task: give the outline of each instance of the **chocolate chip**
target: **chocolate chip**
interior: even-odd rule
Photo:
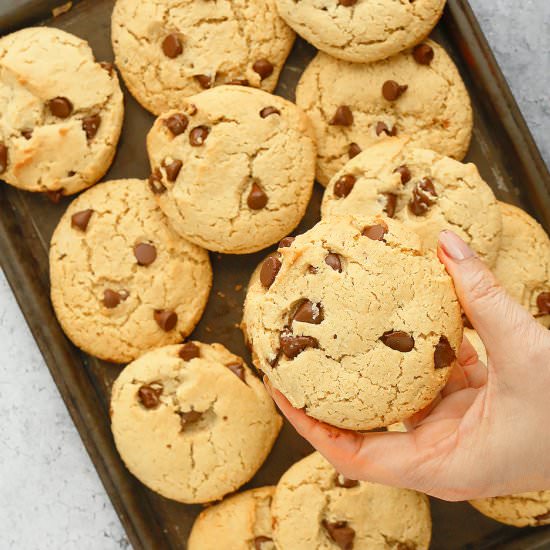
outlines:
[[[422,65],[429,65],[434,57],[434,51],[432,47],[427,44],[418,44],[413,50],[413,56],[416,62]]]
[[[250,209],[254,210],[258,210],[263,209],[266,205],[268,201],[268,197],[267,195],[256,182],[252,182],[252,187],[247,199],[247,204]]]
[[[281,349],[285,356],[289,359],[293,359],[308,348],[318,348],[319,344],[318,340],[310,336],[293,335],[291,331],[287,328],[282,331],[279,338]]]
[[[362,151],[361,147],[356,143],[354,142],[349,145],[348,150],[348,155],[350,159],[354,158],[356,156],[362,152]]]
[[[164,166],[166,173],[168,181],[172,182],[176,181],[176,180],[181,169],[183,164],[181,160],[174,160],[169,164],[165,164]]]
[[[165,125],[173,135],[173,136],[177,136],[184,133],[187,128],[188,124],[188,119],[186,115],[181,113],[175,113],[163,121]]]
[[[185,361],[189,361],[192,359],[200,357],[200,349],[197,345],[192,342],[187,342],[181,347],[178,354],[180,358]]]
[[[383,241],[384,237],[388,230],[388,228],[381,224],[376,224],[374,225],[365,227],[362,232],[362,235],[367,237],[372,240]]]
[[[290,247],[294,241],[295,239],[295,237],[291,236],[286,236],[288,237],[284,237],[280,242],[279,241],[278,248],[283,248]]]
[[[538,295],[536,303],[539,311],[539,314],[544,315],[550,314],[550,292],[543,292]]]
[[[163,331],[168,332],[172,330],[176,327],[178,319],[177,313],[172,310],[155,310],[154,314],[154,318],[158,325]]]
[[[238,79],[233,79],[230,81],[224,83],[227,85],[232,85],[249,86],[250,84],[248,80],[246,79],[242,79],[236,78]]]
[[[336,182],[334,186],[334,193],[336,197],[343,198],[347,197],[351,192],[356,182],[356,177],[351,174],[345,174],[339,178]]]
[[[169,58],[175,58],[179,56],[183,51],[183,45],[180,39],[177,34],[171,33],[165,37],[162,43],[162,49],[165,55]]]
[[[134,254],[137,261],[140,266],[149,266],[155,261],[157,256],[157,252],[156,247],[150,244],[146,243],[138,243],[134,248]]]
[[[265,288],[270,288],[274,281],[281,267],[281,261],[277,258],[273,256],[269,256],[263,263],[260,273],[260,280],[262,284]]]
[[[202,413],[192,410],[187,412],[179,412],[180,420],[182,429],[186,428],[190,425],[199,421],[202,417]]]
[[[94,138],[100,126],[101,122],[101,116],[97,114],[84,118],[82,122],[82,127],[86,134],[87,139],[90,140]]]
[[[155,384],[155,387],[147,385],[142,385],[138,390],[138,397],[144,407],[148,409],[152,409],[157,407],[160,403],[160,396],[163,391],[163,386]]]
[[[65,119],[70,116],[73,110],[73,106],[71,102],[67,98],[61,97],[56,97],[48,102],[48,106],[51,114],[59,118]]]
[[[193,146],[201,146],[204,142],[208,136],[210,132],[210,128],[206,126],[202,125],[196,127],[191,130],[189,137],[190,144]]]
[[[149,177],[148,181],[150,189],[153,193],[158,195],[163,193],[167,190],[163,183],[162,178],[162,174],[159,168],[155,168],[152,173]]]
[[[324,310],[321,303],[314,303],[309,300],[305,300],[298,306],[291,320],[300,322],[318,325],[324,320]]]
[[[254,546],[255,550],[264,550],[264,548],[262,548],[263,543],[269,542],[273,542],[273,539],[266,536],[258,536],[254,538]]]
[[[410,181],[411,177],[411,173],[409,168],[406,165],[402,165],[400,166],[394,170],[394,173],[399,173],[401,177],[401,181],[403,185]]]
[[[0,144],[0,173],[4,173],[7,168],[8,162],[8,149],[5,144],[1,143]]]
[[[21,135],[27,140],[29,140],[32,138],[33,130],[31,129],[25,129],[21,131]]]
[[[353,488],[359,485],[359,481],[355,480],[349,479],[340,474],[337,474],[335,479],[335,483],[338,487],[345,488]]]
[[[49,191],[45,192],[46,197],[47,196],[48,200],[54,204],[58,204],[60,201],[63,195],[63,189],[58,189],[60,190]]]
[[[351,126],[353,122],[353,116],[352,112],[349,107],[345,105],[340,105],[337,109],[333,117],[329,122],[330,125]]]
[[[445,368],[451,365],[456,358],[456,355],[450,344],[448,340],[445,336],[441,336],[439,342],[436,344],[434,354],[434,366],[436,369]]]
[[[312,274],[316,274],[318,273],[318,269],[312,265],[309,265],[307,269],[308,273]]]
[[[334,253],[329,253],[325,258],[325,263],[329,266],[334,270],[339,272],[340,273],[342,272],[342,268],[340,256],[338,254]]]
[[[269,77],[273,72],[274,68],[272,63],[265,59],[260,59],[255,62],[252,67],[254,71],[260,75],[261,80]]]
[[[276,108],[272,106],[267,106],[269,107],[264,107],[260,112],[260,114],[261,118],[265,118],[273,114],[275,114],[280,115],[280,111]]]
[[[116,308],[120,303],[122,301],[126,299],[128,295],[127,294],[121,294],[117,292],[107,288],[104,292],[103,303],[106,308],[111,309]]]
[[[86,231],[88,225],[91,217],[94,211],[91,209],[87,209],[76,213],[71,217],[71,226],[76,229],[78,229],[82,231]]]
[[[76,175],[76,172],[72,170],[68,171],[67,175],[68,177],[72,177]]]
[[[101,61],[103,62],[99,62],[99,66],[100,65],[102,69],[106,70],[111,77],[112,75],[114,70],[114,66],[113,63],[109,62]]]
[[[376,135],[379,136],[383,133],[384,133],[389,136],[395,136],[397,135],[397,131],[394,125],[390,130],[388,127],[384,122],[380,121],[378,121],[376,127]]]
[[[355,530],[348,526],[348,521],[327,522],[329,521],[323,519],[322,524],[331,539],[343,550],[353,550],[353,543],[355,536]]]
[[[393,218],[393,217],[395,213],[397,202],[397,195],[390,193],[384,193],[383,195],[386,199],[386,203],[383,210],[387,215],[389,218]]]
[[[415,342],[413,337],[409,334],[402,331],[391,331],[387,331],[379,338],[385,345],[397,351],[404,352],[410,352],[414,348]]]
[[[409,203],[409,208],[412,213],[418,216],[423,215],[427,212],[430,206],[435,202],[435,198],[437,195],[435,188],[432,182],[428,177],[421,181],[422,182],[417,183],[412,193],[412,197]]]
[[[338,0],[338,4],[345,7],[350,7],[356,4],[357,0]]]
[[[199,75],[194,75],[194,77],[203,89],[207,89],[211,88],[213,82],[211,81],[213,80],[210,76],[203,74],[197,74]]]
[[[384,98],[388,101],[395,101],[408,89],[408,85],[401,85],[397,82],[393,80],[387,80],[383,85],[382,90],[382,94]]]
[[[239,378],[244,382],[245,380],[245,370],[243,364],[239,362],[240,363],[232,363],[225,366],[230,370]]]

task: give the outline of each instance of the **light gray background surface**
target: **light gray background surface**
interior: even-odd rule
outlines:
[[[2,435],[0,443],[0,547],[21,550],[50,549],[107,550],[129,547],[124,532],[75,429],[3,275],[0,270],[0,424]],[[470,0],[547,164],[550,164],[550,0]]]

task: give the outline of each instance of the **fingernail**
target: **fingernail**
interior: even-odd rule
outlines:
[[[441,247],[447,256],[456,261],[461,261],[473,257],[474,253],[470,247],[457,235],[453,231],[445,230],[439,234],[439,242]]]

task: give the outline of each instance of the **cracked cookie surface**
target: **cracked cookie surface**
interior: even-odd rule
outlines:
[[[491,188],[481,178],[476,166],[470,163],[464,164],[429,150],[415,148],[411,140],[394,138],[371,147],[350,161],[332,178],[324,194],[322,206],[322,217],[347,214],[358,215],[375,215],[384,212],[414,230],[421,238],[424,248],[435,252],[440,231],[447,229],[454,231],[470,245],[480,257],[490,265],[495,264],[501,240],[502,225],[500,208]]]
[[[540,224],[520,208],[500,201],[499,205],[502,213],[502,236],[500,248],[495,266],[494,274],[510,295],[521,304],[545,326],[550,328],[550,238]]]
[[[236,254],[254,252],[275,243],[295,228],[304,214],[312,191],[315,167],[315,145],[312,128],[306,115],[290,102],[262,91],[238,86],[224,86],[203,92],[182,102],[178,110],[166,113],[157,119],[147,138],[147,147],[152,170],[151,185],[163,210],[176,230],[191,241],[210,250]]]
[[[416,55],[413,48],[385,60],[368,64],[356,64],[334,59],[320,52],[308,66],[301,77],[296,90],[296,102],[309,116],[315,128],[318,148],[317,180],[325,186],[333,175],[351,158],[368,147],[383,140],[389,135],[410,136],[415,146],[434,150],[442,154],[461,160],[466,154],[472,133],[473,117],[469,96],[456,67],[443,48],[429,39],[422,45],[433,52],[433,59],[426,63],[428,57]]]
[[[122,125],[124,111],[122,94],[116,73],[110,65],[97,63],[87,42],[73,35],[54,28],[41,27],[23,29],[0,39],[0,179],[21,189],[36,192],[59,192],[64,195],[73,194],[96,183],[107,171],[114,156]]]
[[[333,217],[320,223],[267,258],[253,276],[244,306],[243,328],[253,352],[255,365],[267,375],[273,385],[287,397],[294,407],[304,408],[308,415],[339,427],[357,430],[366,430],[388,425],[408,417],[430,403],[449,377],[462,336],[462,323],[459,306],[450,277],[434,255],[422,253],[418,236],[395,220],[379,217]]]
[[[237,489],[252,477],[268,455],[281,427],[282,422],[262,383],[255,377],[241,358],[231,353],[220,344],[205,344],[197,342],[188,342],[182,345],[167,346],[147,353],[126,367],[114,383],[111,402],[111,420],[116,446],[128,469],[149,488],[168,498],[187,503],[203,503],[221,499],[224,495]]]
[[[470,501],[471,505],[483,514],[493,519],[502,523],[519,527],[550,525],[550,490],[545,491],[529,492],[506,496],[474,500]]]
[[[274,539],[277,548],[299,550],[334,550],[338,549],[369,550],[427,550],[431,539],[431,520],[429,502],[426,496],[411,490],[389,487],[374,483],[344,479],[319,453],[315,452],[292,466],[281,478],[276,488],[272,509],[274,520]]]
[[[74,200],[61,219],[52,237],[50,251],[51,297],[56,314],[66,335],[81,349],[104,360],[120,363],[131,361],[151,348],[178,342],[190,333],[198,321],[207,302],[212,280],[212,272],[207,251],[185,240],[172,230],[144,180],[118,180],[99,184]]]
[[[400,52],[416,44],[427,37],[441,16],[446,0],[416,0],[412,2],[407,1],[379,0],[276,0],[280,15],[297,33],[320,50],[334,57],[352,62],[365,63],[384,59]]]
[[[272,526],[271,503],[275,487],[269,486],[250,490],[233,496],[201,512],[194,524],[188,542],[188,550],[275,550],[272,538]]]
[[[157,115],[180,106],[182,100],[205,89],[227,83],[242,83],[270,92],[274,90],[281,70],[294,41],[295,34],[277,14],[274,0],[224,0],[195,2],[188,0],[117,0],[112,17],[112,40],[117,65],[130,91],[145,108]]]

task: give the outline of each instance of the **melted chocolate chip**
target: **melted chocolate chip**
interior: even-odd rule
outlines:
[[[323,519],[322,524],[331,539],[338,545],[341,550],[353,550],[353,543],[355,536],[355,530],[348,526],[348,521],[327,522],[329,521]]]
[[[0,143],[0,173],[4,173],[7,168],[8,162],[8,150],[7,146],[3,143]]]
[[[362,152],[362,151],[361,147],[356,143],[354,142],[349,145],[348,150],[348,155],[350,159],[354,158],[356,156]]]
[[[29,140],[32,138],[33,130],[34,129],[25,129],[21,131],[21,135],[27,140]]]
[[[387,215],[389,218],[393,218],[395,214],[396,207],[397,203],[397,196],[394,194],[390,193],[386,193],[382,195],[386,198],[386,203],[383,210]]]
[[[387,80],[383,85],[382,90],[382,94],[384,98],[388,101],[395,101],[408,89],[408,85],[401,85],[397,82],[393,80]]]
[[[273,542],[273,539],[266,536],[258,536],[254,538],[254,549],[257,550],[264,550],[263,546],[262,548],[263,543],[272,542]]]
[[[67,98],[63,97],[56,97],[48,102],[48,106],[50,111],[53,116],[64,119],[70,116],[73,110],[73,106],[71,102]]]
[[[159,384],[155,384],[155,388],[149,385],[142,385],[138,390],[138,398],[144,407],[148,409],[152,409],[157,407],[160,403],[160,396],[163,391],[163,386]]]
[[[84,232],[86,230],[92,215],[94,211],[92,209],[88,209],[75,213],[71,218],[71,226],[76,229],[78,229]]]
[[[329,122],[330,125],[349,126],[353,125],[353,114],[349,107],[345,105],[340,105],[337,109],[333,117]]]
[[[280,260],[274,256],[270,256],[263,262],[260,274],[260,280],[262,284],[266,289],[270,288],[274,281],[282,265]]]
[[[164,165],[165,170],[166,172],[166,176],[169,182],[173,182],[176,181],[183,164],[181,160],[174,160],[170,163]]]
[[[372,240],[383,241],[384,237],[388,230],[388,228],[381,224],[376,224],[374,225],[365,227],[362,232],[362,235],[367,237]]]
[[[248,79],[237,78],[232,80],[224,83],[227,85],[232,85],[249,86],[250,84]]]
[[[99,62],[100,67],[108,72],[109,75],[112,76],[114,70],[114,66],[113,63],[109,62],[101,61],[103,62]]]
[[[117,292],[110,289],[105,289],[104,292],[103,303],[106,308],[111,309],[116,308],[121,302],[127,298],[127,293],[123,294]]]
[[[149,186],[152,192],[158,195],[162,194],[167,190],[163,183],[162,178],[162,174],[159,168],[155,168],[150,176],[148,180]]]
[[[338,4],[345,7],[350,7],[356,4],[357,2],[357,0],[338,0]]]
[[[280,115],[280,111],[276,108],[272,106],[267,106],[269,107],[264,107],[260,112],[260,114],[261,118],[265,118],[271,115],[275,114]]]
[[[336,486],[343,488],[353,488],[358,486],[360,481],[349,479],[340,474],[337,474],[335,478],[335,482]]]
[[[169,58],[175,58],[179,56],[183,51],[183,45],[181,40],[177,34],[171,33],[165,37],[162,43],[162,49],[164,54]]]
[[[342,267],[341,260],[339,255],[335,253],[329,253],[325,258],[325,263],[329,266],[334,270],[339,272],[340,274],[342,271]]]
[[[213,80],[210,76],[203,74],[197,74],[199,75],[194,75],[194,77],[202,88],[204,89],[208,89],[212,87]]]
[[[296,237],[288,236],[286,237],[285,237],[279,242],[278,247],[279,248],[283,248],[290,247],[294,241]]]
[[[273,72],[274,68],[272,63],[265,59],[260,59],[255,62],[252,67],[254,71],[260,75],[261,80],[269,77]]]
[[[58,204],[63,196],[63,189],[62,189],[57,190],[44,192],[49,201],[53,203],[54,204]]]
[[[210,132],[210,128],[206,126],[202,125],[196,127],[191,130],[189,137],[190,144],[193,146],[202,146],[204,143]]]
[[[137,261],[140,266],[149,266],[155,261],[157,256],[157,252],[156,247],[150,244],[146,243],[138,243],[134,248],[134,254]]]
[[[242,363],[238,362],[239,363],[235,363],[227,364],[226,367],[230,370],[239,378],[244,382],[245,380],[245,369]]]
[[[296,357],[306,349],[309,348],[318,348],[319,344],[318,340],[310,336],[293,335],[289,329],[284,329],[280,334],[280,342],[281,350],[288,359],[292,359]]]
[[[174,136],[184,133],[187,128],[188,124],[188,119],[186,115],[181,113],[177,113],[164,120],[165,125]]]
[[[412,213],[418,216],[423,215],[427,212],[430,206],[435,202],[435,198],[437,195],[435,188],[432,182],[428,177],[421,181],[422,182],[417,183],[412,193],[412,197],[409,203],[409,208]]]
[[[197,345],[192,342],[187,342],[181,347],[178,353],[179,357],[185,361],[189,361],[192,359],[200,357],[200,349]]]
[[[251,190],[247,198],[247,204],[250,209],[254,210],[258,210],[263,209],[266,205],[268,201],[268,196],[256,182],[253,182]]]
[[[309,265],[307,269],[308,273],[312,274],[316,274],[318,273],[318,269],[312,265]]]
[[[390,130],[388,127],[384,122],[380,121],[376,123],[376,135],[379,136],[383,133],[384,133],[389,136],[395,136],[397,135],[397,131],[395,126],[393,126]]]
[[[101,123],[101,116],[98,114],[96,114],[91,116],[87,117],[82,120],[82,127],[85,133],[88,140],[93,139],[97,133]]]
[[[401,178],[401,181],[403,185],[410,181],[411,177],[411,173],[409,168],[405,165],[400,166],[394,170],[394,173],[399,173]]]
[[[429,65],[432,61],[434,57],[434,51],[432,47],[427,44],[418,44],[413,50],[413,56],[416,62],[422,65]]]
[[[356,177],[351,174],[345,174],[339,178],[336,182],[334,186],[334,194],[336,197],[343,198],[347,197],[351,192],[356,182]]]
[[[291,320],[300,322],[318,325],[324,320],[324,310],[322,304],[320,303],[315,304],[309,300],[305,300],[298,306]]]
[[[163,331],[168,332],[172,330],[176,327],[178,319],[177,313],[172,310],[155,310],[154,314],[154,318],[158,325]]]
[[[434,366],[436,369],[445,368],[451,365],[456,358],[456,355],[450,344],[448,340],[445,336],[441,336],[439,342],[436,344],[434,354]]]
[[[414,348],[415,342],[413,337],[409,334],[402,331],[393,331],[393,330],[384,333],[379,339],[387,346],[397,351],[404,352],[410,352]]]
[[[202,418],[202,413],[192,410],[187,412],[179,412],[180,419],[182,430],[187,428],[188,426],[197,422]]]
[[[544,315],[550,314],[550,292],[541,292],[538,296],[536,301],[539,314]]]

